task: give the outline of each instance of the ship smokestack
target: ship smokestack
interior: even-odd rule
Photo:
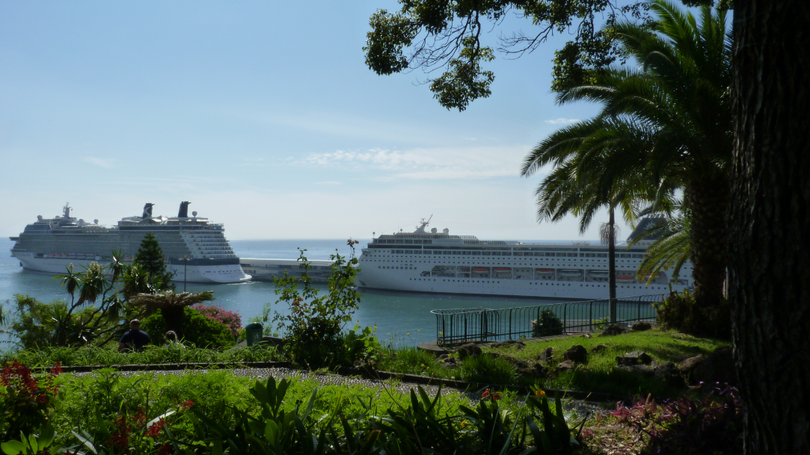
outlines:
[[[143,210],[143,214],[142,217],[143,219],[152,218],[152,208],[154,204],[152,203],[146,203]]]
[[[188,207],[190,203],[189,201],[182,201],[180,205],[178,216],[178,218],[187,218],[188,216]]]

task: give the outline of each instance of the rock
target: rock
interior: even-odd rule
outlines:
[[[587,358],[587,350],[583,346],[579,345],[575,345],[565,352],[564,357],[565,360],[571,360],[577,363],[583,363]]]
[[[622,366],[640,365],[641,364],[648,365],[652,363],[652,359],[649,355],[644,352],[639,350],[640,351],[634,351],[621,356],[616,356],[617,365]]]
[[[632,326],[632,330],[635,331],[645,331],[649,330],[653,327],[652,326],[649,322],[643,321],[636,321]]]
[[[575,369],[575,363],[571,360],[564,360],[564,361],[559,364],[558,363],[557,370],[560,371],[569,371]]]
[[[510,347],[514,347],[519,350],[525,348],[525,343],[519,340],[504,340],[506,341],[496,342],[489,345],[493,348]]]
[[[737,380],[734,362],[732,355],[732,350],[730,346],[723,346],[716,349],[704,361],[697,364],[692,371],[691,378],[693,382],[713,383],[717,382],[726,383],[733,385],[737,385]]]
[[[672,362],[665,362],[655,368],[655,378],[668,384],[674,386],[683,386],[685,382],[677,366]]]
[[[553,354],[553,347],[549,347],[544,350],[544,351],[540,353],[537,360],[541,362],[549,362],[552,360]]]
[[[619,365],[618,369],[636,374],[653,377],[655,374],[655,370],[651,366],[642,364],[637,364],[633,365]]]
[[[588,333],[586,333],[581,336],[584,338],[592,338],[592,335]]]
[[[595,353],[594,354],[600,353],[608,349],[608,346],[600,344],[596,346],[591,349],[591,353]]]
[[[452,368],[456,366],[460,363],[456,358],[450,355],[444,354],[437,358],[440,364],[443,368]]]
[[[603,331],[599,336],[613,336],[622,334],[626,332],[626,329],[619,326],[615,324],[609,324]]]
[[[459,346],[456,351],[461,359],[468,357],[476,357],[482,355],[482,349],[477,345],[473,343],[470,343]]]
[[[686,379],[689,384],[693,384],[695,381],[692,380],[692,374],[694,370],[698,365],[706,360],[706,356],[699,354],[688,358],[682,361],[678,364],[678,368],[681,375]]]

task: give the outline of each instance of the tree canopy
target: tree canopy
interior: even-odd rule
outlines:
[[[372,15],[364,53],[366,65],[381,76],[420,68],[429,73],[442,69],[441,76],[428,78],[430,89],[441,105],[449,109],[465,110],[472,101],[490,96],[495,74],[485,66],[494,59],[496,52],[515,58],[533,51],[555,33],[573,34],[574,38],[557,51],[554,61],[554,80],[552,89],[558,90],[582,83],[594,82],[600,69],[624,58],[615,41],[614,25],[621,20],[644,24],[649,23],[646,3],[641,1],[607,0],[487,0],[474,2],[466,0],[399,0],[401,10],[393,12],[381,9]],[[509,14],[526,19],[529,31],[500,36],[495,47],[486,44],[485,35],[499,28]],[[711,5],[714,0],[682,0],[686,6]],[[721,0],[721,8],[729,8],[731,1]]]

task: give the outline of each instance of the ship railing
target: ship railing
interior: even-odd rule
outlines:
[[[431,311],[437,318],[436,334],[438,345],[448,345],[480,341],[500,341],[547,337],[575,333],[593,332],[602,328],[608,323],[610,312],[610,299],[579,301],[500,309],[482,308],[444,309]],[[662,301],[668,294],[660,294],[621,298],[617,299],[616,325],[628,326],[637,321],[655,322],[656,312],[653,303]]]

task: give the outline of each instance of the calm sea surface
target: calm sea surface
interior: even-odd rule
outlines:
[[[383,341],[391,341],[394,346],[411,346],[436,339],[436,317],[429,312],[434,309],[467,308],[502,308],[528,306],[562,300],[502,297],[393,292],[361,289],[361,300],[358,309],[354,315],[354,321],[362,326],[377,326],[377,336]],[[47,274],[24,271],[10,254],[13,243],[6,238],[0,240],[0,301],[9,312],[9,303],[16,294],[27,294],[41,301],[51,301],[55,299],[68,299],[68,295],[60,285],[60,281]],[[212,289],[215,294],[214,304],[225,309],[239,312],[245,325],[251,317],[261,315],[266,304],[271,305],[272,311],[286,313],[285,302],[276,303],[275,287],[274,283],[258,282],[247,283],[217,285],[187,284],[188,291],[195,292]],[[352,253],[344,240],[247,240],[230,242],[238,256],[244,258],[269,258],[294,259],[298,257],[298,248],[305,249],[308,259],[327,259],[337,251],[345,257]],[[365,246],[369,240],[360,239],[360,246]],[[182,291],[183,283],[177,283],[177,290]],[[319,287],[323,293],[326,287]]]

